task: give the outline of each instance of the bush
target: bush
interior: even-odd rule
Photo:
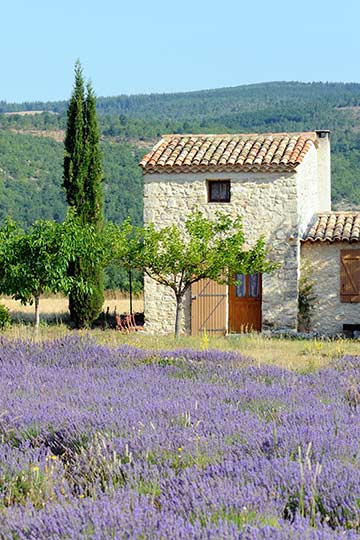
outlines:
[[[8,308],[4,305],[0,305],[0,329],[3,330],[11,326],[12,321],[11,320],[10,314]]]
[[[298,310],[298,331],[303,332],[307,332],[311,331],[312,315],[315,308],[317,297],[314,293],[314,283],[312,277],[313,269],[309,261],[305,261],[302,265],[299,283]]]

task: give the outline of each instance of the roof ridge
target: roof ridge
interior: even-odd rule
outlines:
[[[281,132],[262,132],[240,133],[172,133],[162,134],[161,136],[162,140],[176,137],[181,138],[188,138],[194,137],[198,138],[215,137],[255,137],[271,137],[298,136],[309,135],[316,136],[316,130],[311,131]]]
[[[330,210],[330,211],[319,212],[315,214],[319,216],[330,215],[351,215],[360,214],[360,210],[354,210],[338,211],[334,211]]]

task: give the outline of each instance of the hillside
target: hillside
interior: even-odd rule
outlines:
[[[141,222],[142,210],[142,185],[141,172],[137,164],[141,155],[165,132],[194,132],[199,133],[293,131],[328,129],[332,130],[332,155],[333,201],[334,207],[343,209],[360,207],[360,84],[275,82],[261,84],[185,93],[109,97],[98,99],[98,109],[102,135],[102,146],[104,157],[106,213],[108,218],[118,222],[130,214],[136,222]],[[62,176],[62,142],[66,119],[66,102],[9,104],[0,101],[0,221],[8,214],[27,225],[39,217],[62,219],[65,212],[65,199],[61,188]]]
[[[62,176],[63,144],[58,140],[62,140],[61,131],[39,131],[22,129],[21,133],[0,128],[0,222],[8,215],[27,226],[39,218],[62,220],[66,212],[65,196],[61,186]],[[109,219],[120,223],[129,214],[137,223],[141,223],[142,209],[142,179],[141,172],[137,164],[145,151],[127,143],[118,143],[103,139],[101,144],[104,157],[104,168],[105,180],[104,189],[106,214]]]

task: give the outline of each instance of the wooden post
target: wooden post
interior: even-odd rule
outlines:
[[[39,310],[39,304],[40,294],[37,293],[34,297],[35,303],[34,301],[35,307],[35,312],[34,331],[34,335],[36,341],[38,336],[39,330],[40,317]]]

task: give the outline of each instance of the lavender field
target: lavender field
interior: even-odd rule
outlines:
[[[112,349],[75,337],[39,344],[3,340],[0,344],[0,538],[17,540],[110,539],[280,539],[360,539],[360,357],[346,357],[333,361],[327,368],[300,373],[271,366],[259,366],[252,360],[230,352],[180,350],[168,352],[151,352],[124,346]]]

